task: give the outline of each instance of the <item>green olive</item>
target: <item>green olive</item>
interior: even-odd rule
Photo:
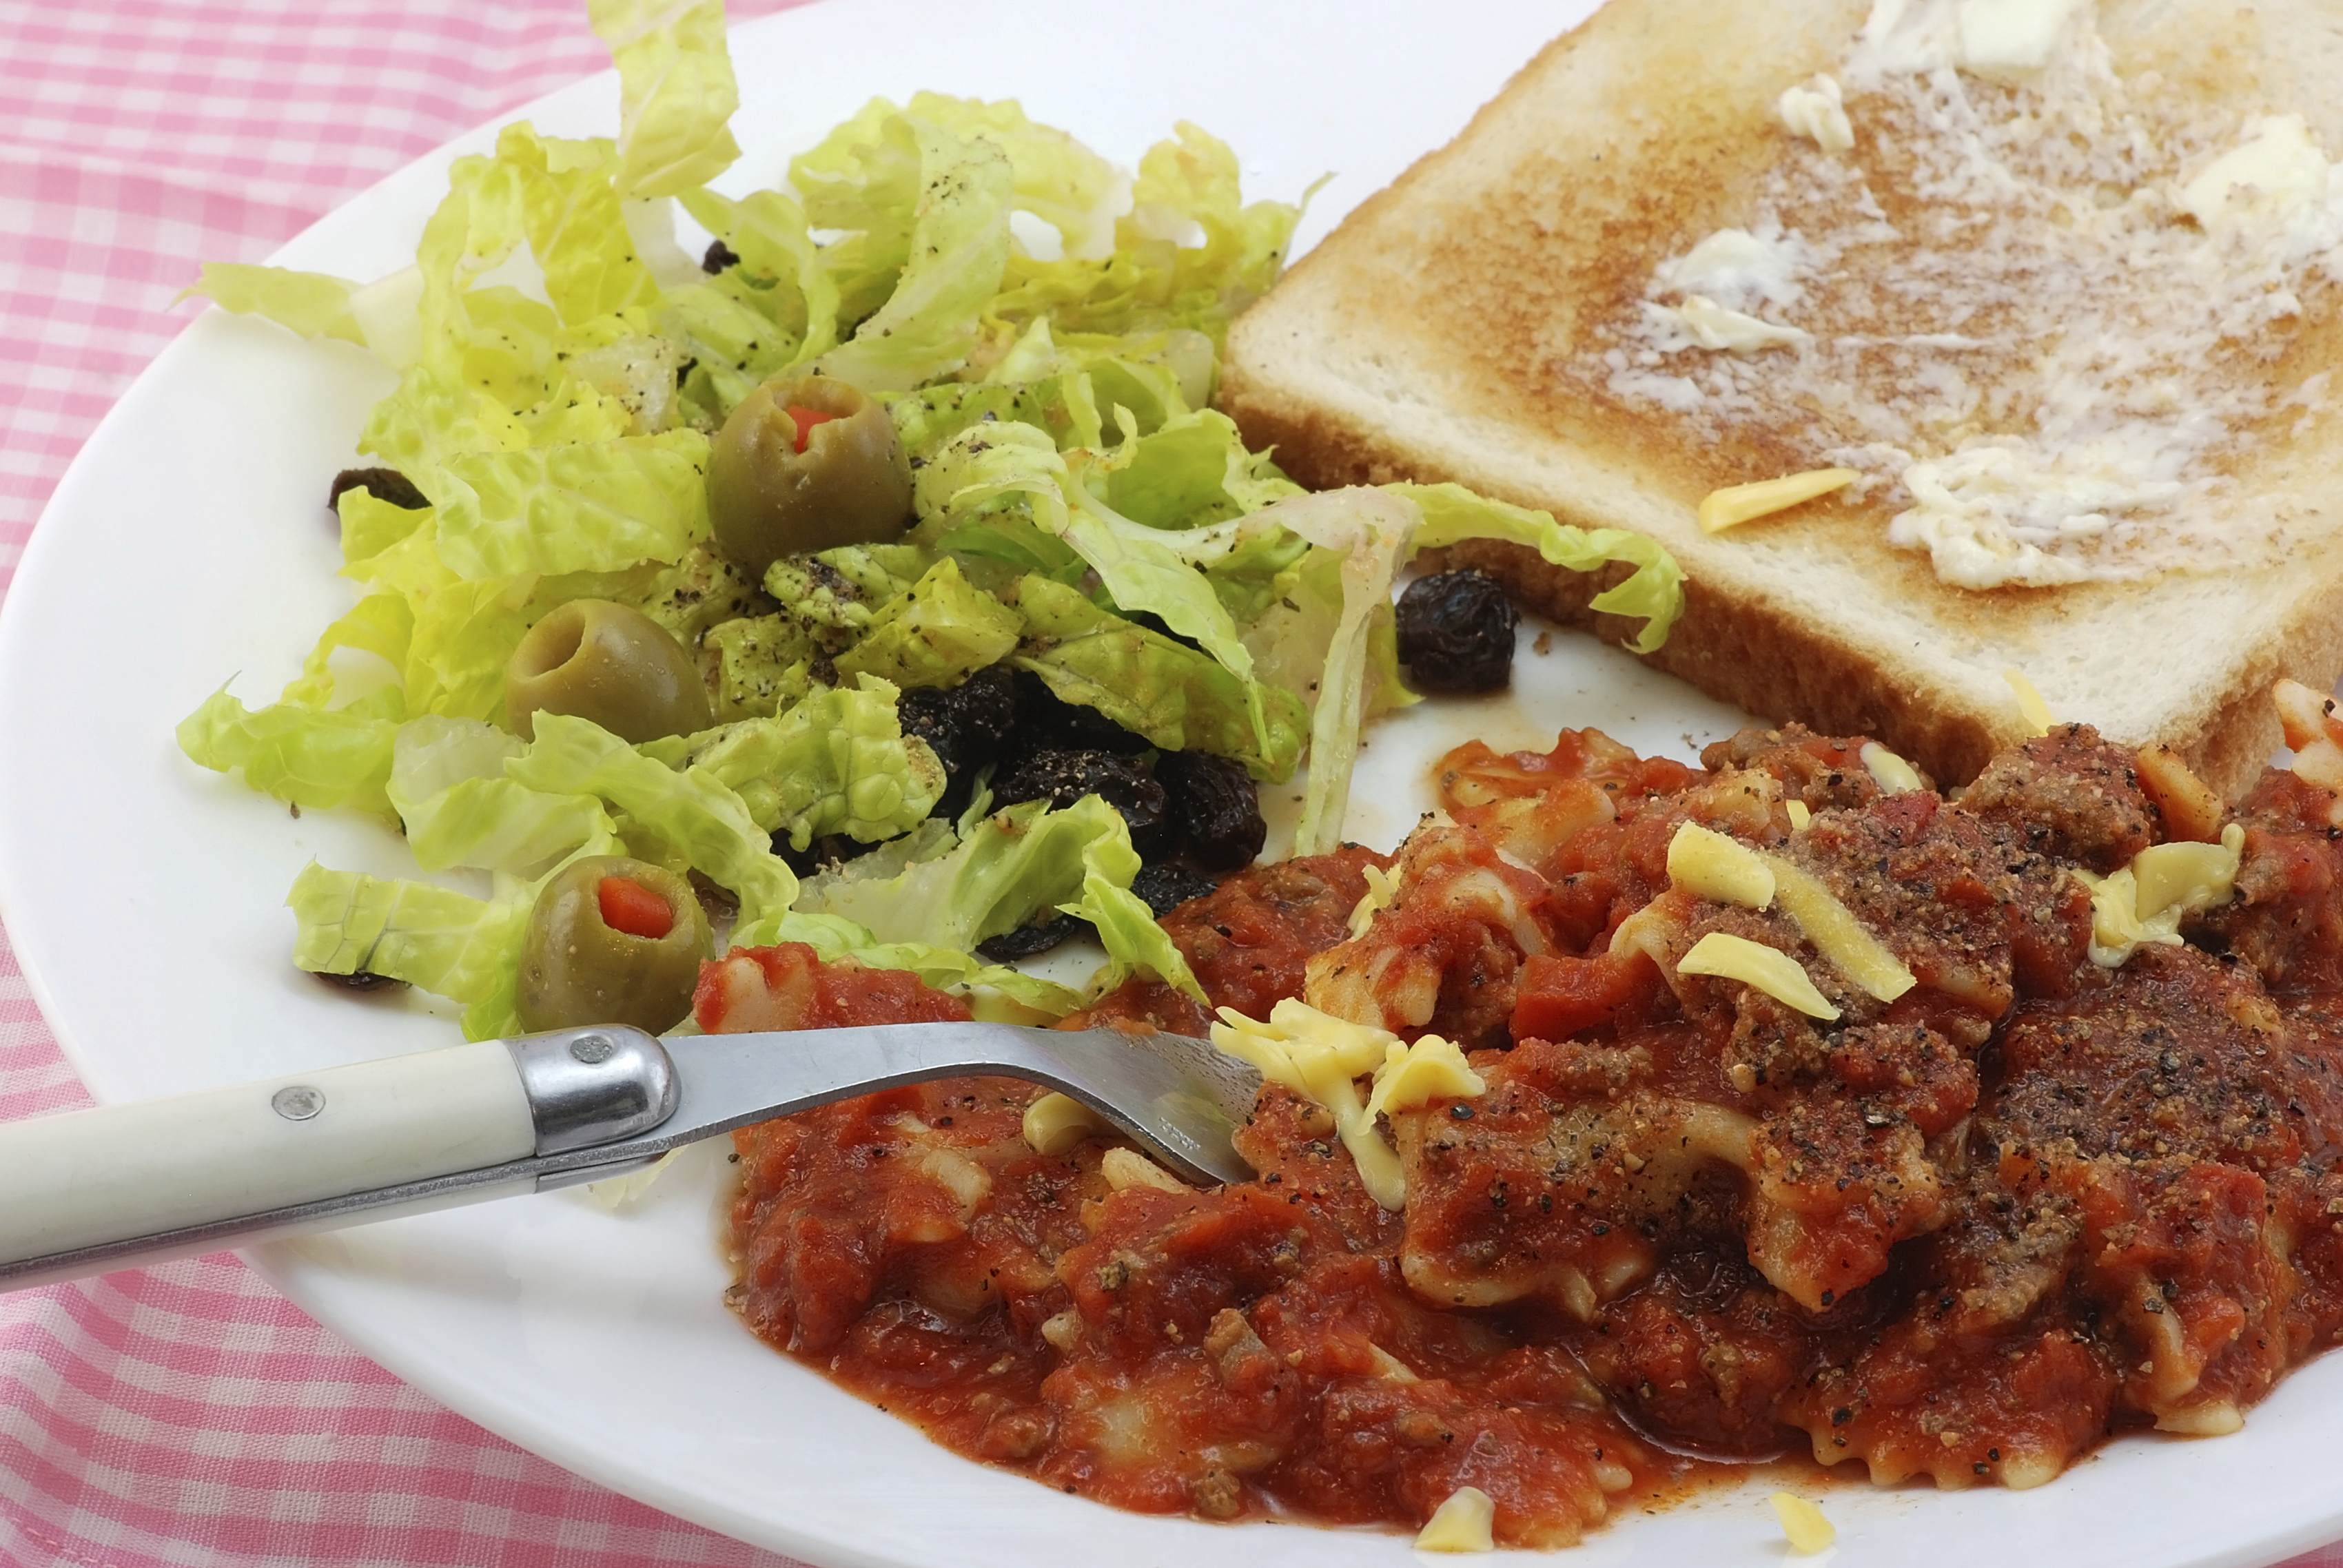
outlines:
[[[624,1023],[657,1032],[671,1028],[689,1013],[701,960],[712,951],[711,930],[695,893],[683,879],[664,869],[624,857],[593,857],[574,862],[547,884],[532,908],[518,977],[517,1009],[523,1028],[534,1031],[598,1023]],[[638,935],[615,928],[605,919],[605,907],[616,907],[621,924],[630,923],[627,910],[647,892],[666,907],[670,923],[662,936]],[[615,906],[602,888],[606,879],[633,883],[634,890],[617,889]]]
[[[635,609],[606,600],[577,598],[556,608],[526,634],[507,665],[506,695],[509,721],[523,739],[534,739],[533,715],[540,711],[583,717],[630,743],[695,732],[713,724],[713,714],[705,682],[694,659],[668,631]]]
[[[814,377],[769,382],[753,391],[731,414],[712,447],[706,483],[716,542],[733,561],[759,578],[776,558],[854,544],[889,541],[901,535],[913,514],[911,473],[887,410],[851,386],[834,377]],[[802,432],[792,407],[833,416]]]

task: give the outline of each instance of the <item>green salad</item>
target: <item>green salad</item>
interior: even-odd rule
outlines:
[[[1142,865],[1123,815],[1098,796],[995,809],[980,779],[948,809],[944,761],[901,721],[904,693],[1011,668],[1165,754],[1207,752],[1274,783],[1309,764],[1297,854],[1337,845],[1362,725],[1407,701],[1393,641],[1393,586],[1415,552],[1470,538],[1506,538],[1567,567],[1634,566],[1595,607],[1644,619],[1639,650],[1658,645],[1682,601],[1674,563],[1640,536],[1577,530],[1445,485],[1304,494],[1211,405],[1226,324],[1276,280],[1300,207],[1242,199],[1231,150],[1186,123],[1126,173],[1015,105],[933,96],[874,101],[789,165],[788,187],[732,198],[709,187],[739,155],[727,124],[738,102],[719,5],[589,0],[621,79],[620,136],[572,141],[507,126],[491,154],[458,159],[409,271],[369,284],[254,266],[207,266],[195,292],[307,335],[360,343],[398,374],[356,443],[389,475],[338,495],[344,575],[360,590],[274,704],[251,709],[222,688],[178,728],[186,754],[294,806],[370,812],[402,829],[420,870],[490,872],[488,897],[309,865],[290,891],[301,968],[404,980],[461,1004],[470,1039],[519,1031],[528,932],[570,867],[618,856],[727,897],[734,947],[790,941],[920,976],[1011,1016],[1061,1015],[1135,971],[1195,990],[1182,958],[1130,885]],[[670,733],[638,734],[588,699],[514,698],[538,642],[587,614],[656,627],[706,689],[668,692]],[[976,944],[1061,910],[1094,925],[1109,960],[1085,993],[975,956]],[[786,462],[797,452],[875,441],[869,492],[790,520],[802,485],[756,465]],[[343,649],[378,656],[397,678],[337,701],[333,658]],[[871,849],[803,882],[784,855],[820,841]],[[676,207],[718,240],[702,263],[675,240]]]

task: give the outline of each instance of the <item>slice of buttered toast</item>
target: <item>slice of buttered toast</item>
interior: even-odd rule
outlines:
[[[1995,749],[2029,731],[2007,672],[2022,672],[2057,719],[2088,720],[2114,739],[2173,745],[2219,788],[2239,788],[2279,741],[2268,688],[2282,676],[2326,689],[2343,668],[2343,1],[2238,6],[2201,0],[1616,0],[1530,63],[1461,136],[1361,207],[1232,328],[1222,402],[1305,484],[1450,479],[1584,526],[1626,528],[1661,539],[1686,570],[1688,609],[1654,662],[1754,712],[1880,738],[1946,782],[1969,779]],[[1826,498],[1709,534],[1697,513],[1715,489],[1835,467],[1855,477]],[[1501,544],[1457,548],[1547,613],[1584,620],[1594,583]]]

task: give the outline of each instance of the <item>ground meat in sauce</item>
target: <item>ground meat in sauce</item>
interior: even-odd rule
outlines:
[[[1361,849],[1245,871],[1164,919],[1212,1000],[1259,1015],[1287,995],[1413,1036],[1436,1030],[1470,1042],[1487,1092],[1392,1117],[1410,1199],[1395,1215],[1367,1199],[1322,1110],[1271,1088],[1239,1141],[1259,1180],[1207,1192],[1110,1188],[1097,1141],[1044,1159],[1019,1135],[1029,1086],[974,1079],[897,1091],[741,1132],[740,1309],[755,1331],[958,1451],[1106,1503],[1145,1511],[1413,1526],[1464,1483],[1494,1496],[1502,1544],[1565,1544],[1704,1456],[1745,1460],[1801,1447],[1886,1482],[2033,1485],[2126,1428],[2225,1432],[2296,1362],[2343,1337],[2343,850],[2326,827],[2331,797],[2273,773],[2237,810],[2247,834],[2236,899],[2112,970],[2089,960],[2090,900],[2068,866],[2111,869],[2158,835],[2128,753],[2072,726],[1999,758],[1960,799],[1881,790],[1851,739],[1755,730],[1707,750],[1702,769],[1634,756],[1595,732],[1565,733],[1549,754],[1453,751],[1436,775],[1453,825],[1422,829],[1393,862]],[[1705,904],[1668,883],[1667,842],[1690,819],[1786,859],[1819,879],[1913,971],[1917,984],[1885,1004],[1840,977],[1785,914]],[[709,965],[699,1020],[711,1030],[952,1016],[959,1003],[918,984],[777,948]],[[1842,1015],[1822,1023],[1734,981],[1675,974],[1674,960],[1710,930],[1791,952]],[[1201,1033],[1203,1010],[1167,986],[1134,980],[1071,1023],[1120,1020]],[[1370,865],[1390,865],[1400,891],[1355,938],[1348,928]]]
[[[1278,1000],[1302,995],[1306,961],[1346,935],[1350,916],[1366,893],[1365,869],[1388,866],[1390,858],[1352,844],[1328,855],[1302,858],[1251,869],[1223,880],[1212,894],[1181,904],[1161,920],[1215,1006],[1233,1006],[1249,1016],[1263,1018]],[[1064,1028],[1085,1028],[1109,1022],[1140,1023],[1198,1037],[1207,1034],[1212,1019],[1193,999],[1160,980],[1134,979],[1086,1010],[1065,1020]]]

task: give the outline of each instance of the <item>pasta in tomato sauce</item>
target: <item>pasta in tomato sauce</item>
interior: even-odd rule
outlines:
[[[1102,1136],[1044,1156],[1021,1133],[1031,1086],[976,1078],[899,1090],[742,1131],[736,1302],[752,1331],[961,1452],[1126,1509],[1419,1526],[1463,1487],[1488,1495],[1498,1544],[1566,1544],[1688,1466],[1805,1451],[1886,1482],[2033,1486],[2126,1429],[2223,1433],[2292,1366],[2343,1335],[2343,866],[2332,792],[2275,771],[2226,820],[2182,769],[2068,726],[1999,757],[1956,798],[1916,787],[1860,739],[1753,730],[1707,749],[1700,768],[1637,757],[1594,731],[1565,733],[1549,753],[1451,752],[1436,774],[1444,809],[1389,859],[1361,849],[1244,870],[1164,919],[1214,1003],[1260,1020],[1282,1001],[1407,1042],[1435,1036],[1463,1047],[1478,1092],[1382,1103],[1404,1198],[1371,1196],[1322,1098],[1272,1081],[1239,1141],[1254,1181],[1192,1191]],[[785,948],[719,960],[702,979],[702,1027],[786,1027],[956,1015],[957,1000]],[[1142,979],[1071,1021],[1204,1031],[1211,1020],[1191,998]]]

